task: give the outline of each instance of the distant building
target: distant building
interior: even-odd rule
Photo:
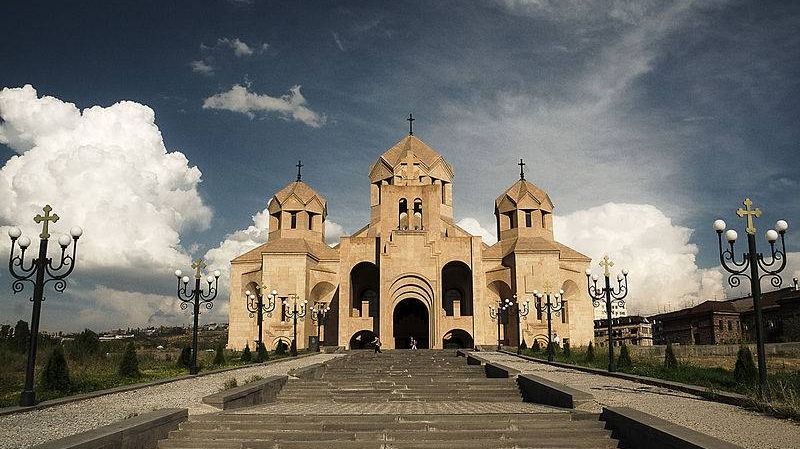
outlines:
[[[612,318],[619,318],[628,316],[626,308],[625,303],[620,304],[619,302],[615,302],[612,306]],[[607,318],[607,315],[605,303],[604,302],[598,306],[594,308],[594,320],[603,320]]]
[[[649,320],[642,316],[623,316],[618,318],[612,318],[612,331],[614,339],[614,346],[628,345],[649,346],[653,345],[652,326]],[[605,319],[594,320],[595,334],[594,342],[597,347],[607,347],[608,343],[608,331],[607,326],[609,322]]]
[[[742,341],[755,341],[755,315],[752,296],[748,296],[722,301],[706,301],[696,306],[672,312],[655,315],[650,317],[653,324],[654,340],[655,344],[674,343],[688,345],[736,344]],[[787,341],[791,336],[786,327],[791,323],[797,323],[800,318],[800,292],[795,286],[764,293],[762,297],[762,309],[766,342],[776,342]]]

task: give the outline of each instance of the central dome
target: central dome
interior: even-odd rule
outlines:
[[[390,184],[413,183],[431,184],[435,179],[452,183],[453,169],[438,152],[413,135],[408,135],[381,155],[377,161],[372,165],[370,172],[370,183],[386,181]]]

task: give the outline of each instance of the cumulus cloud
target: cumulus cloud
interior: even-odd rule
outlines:
[[[269,45],[266,43],[254,46],[248,44],[237,37],[231,38],[228,37],[218,38],[215,44],[211,45],[200,44],[200,49],[202,57],[198,60],[193,61],[189,64],[194,72],[212,76],[215,70],[214,64],[216,60],[229,57],[231,50],[235,57],[239,58],[252,56],[257,53],[263,53],[269,49]]]
[[[492,245],[497,242],[497,236],[490,230],[482,226],[477,219],[470,217],[466,217],[455,223],[460,227],[471,234],[482,238],[483,242],[488,245]]]
[[[651,205],[606,203],[598,206],[554,218],[554,231],[557,240],[593,258],[592,270],[600,274],[598,263],[606,253],[614,263],[614,273],[626,268],[630,271],[629,280],[630,292],[627,300],[628,310],[645,314],[654,313],[667,308],[673,309],[716,297],[721,300],[724,296],[722,274],[717,270],[698,268],[695,258],[699,248],[688,242],[693,230],[675,224],[659,209]]]
[[[203,105],[203,109],[216,109],[242,113],[253,118],[257,112],[276,113],[286,120],[291,119],[315,128],[324,125],[327,117],[310,109],[305,98],[302,94],[300,85],[293,86],[288,93],[280,97],[273,97],[265,94],[261,95],[248,91],[248,87],[236,84],[228,91],[216,94],[205,99]]]
[[[210,65],[210,63],[205,60],[195,60],[190,63],[191,68],[194,72],[209,75],[214,73],[214,67]]]

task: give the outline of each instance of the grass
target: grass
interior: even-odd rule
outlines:
[[[729,361],[724,361],[723,366],[709,366],[705,364],[699,364],[690,358],[679,359],[677,368],[665,369],[662,358],[641,357],[631,354],[633,366],[620,372],[696,385],[712,391],[724,391],[742,394],[751,398],[756,409],[778,416],[800,420],[800,371],[793,369],[781,369],[773,363],[768,371],[768,381],[772,395],[772,401],[762,400],[755,385],[744,385],[735,383],[732,366],[736,356],[731,356]],[[565,357],[562,351],[556,352],[555,361],[599,369],[607,369],[608,357],[606,348],[595,348],[595,356],[593,361],[586,361],[586,348],[572,348],[570,357]],[[536,352],[529,349],[522,352],[526,355],[539,358],[547,358],[544,350]],[[615,356],[619,357],[619,350],[615,350]]]

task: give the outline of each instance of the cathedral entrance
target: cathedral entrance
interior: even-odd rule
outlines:
[[[417,299],[408,298],[403,300],[398,303],[394,310],[393,317],[393,334],[396,349],[410,349],[410,337],[414,337],[417,342],[417,348],[429,348],[429,322],[428,311],[424,303]]]

